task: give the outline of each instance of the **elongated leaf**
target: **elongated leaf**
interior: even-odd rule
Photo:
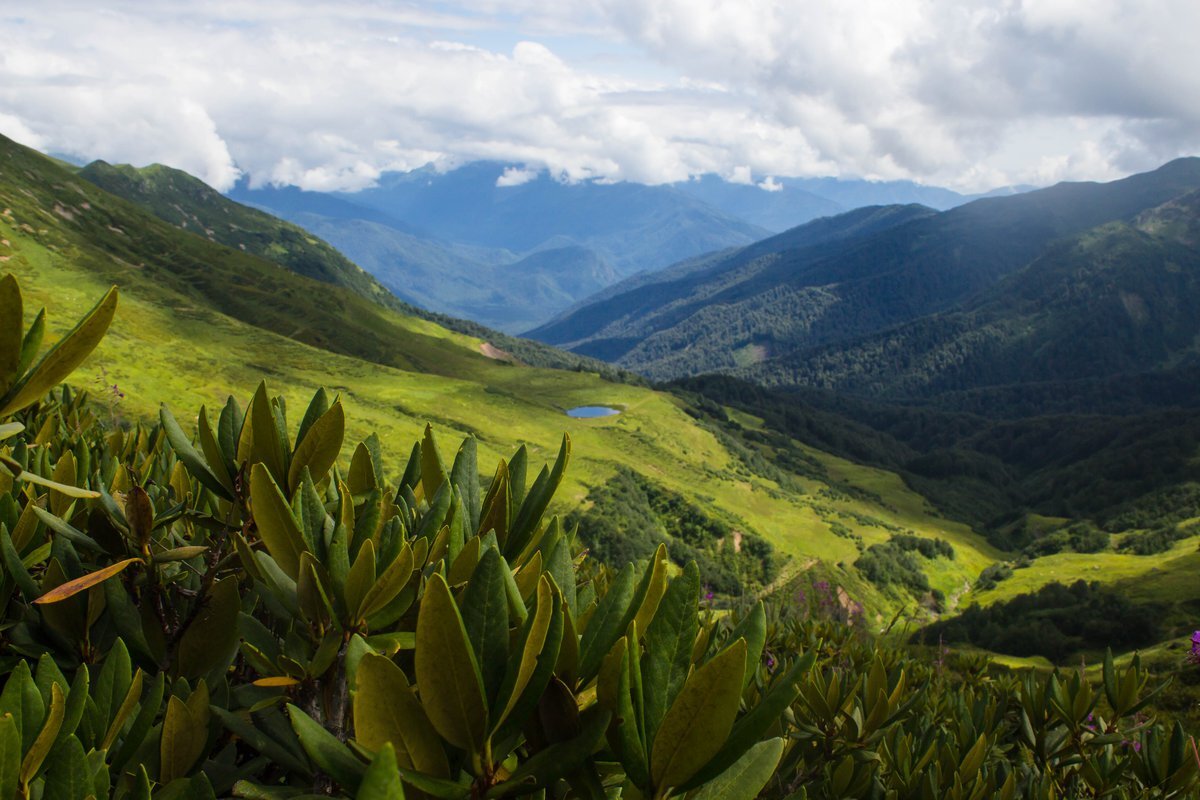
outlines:
[[[311,770],[298,756],[279,744],[252,723],[233,713],[213,704],[210,708],[212,714],[233,734],[278,765],[308,777]]]
[[[169,443],[190,474],[198,480],[203,486],[226,500],[232,500],[232,493],[209,465],[208,461],[196,450],[166,405],[160,407],[159,418]]]
[[[656,732],[668,709],[678,694],[689,672],[693,647],[698,631],[696,604],[700,589],[700,576],[695,562],[690,562],[685,568],[683,574],[671,581],[645,634],[646,653],[642,666],[645,696],[645,721],[647,738],[654,742]]]
[[[0,798],[15,798],[22,760],[21,736],[16,721],[10,713],[5,713],[0,716]]]
[[[720,751],[731,731],[739,705],[745,668],[746,644],[744,639],[739,639],[691,675],[667,712],[660,725],[651,750],[651,778],[656,787],[679,786],[689,779]]]
[[[163,721],[160,745],[160,766],[159,781],[166,783],[186,775],[203,752],[207,739],[207,725],[193,713],[188,704],[175,695],[168,700],[167,711]],[[208,709],[206,700],[204,710],[207,717]]]
[[[812,667],[815,662],[816,652],[815,648],[802,655],[783,676],[778,677],[757,705],[736,722],[725,744],[720,751],[684,788],[689,788],[714,778],[734,763],[774,725],[799,695],[798,682]]]
[[[361,800],[373,800],[377,798],[391,800],[404,800],[404,792],[398,767],[395,751],[390,743],[385,743],[367,769],[363,777],[357,796]]]
[[[428,582],[418,615],[415,660],[416,678],[423,704],[434,727],[442,737],[455,746],[468,751],[477,751],[482,744],[487,731],[487,712],[483,687],[475,655],[467,638],[461,615],[444,579],[436,572]]]
[[[176,662],[181,674],[189,678],[199,678],[230,662],[235,653],[239,639],[237,620],[242,606],[236,577],[228,577],[214,584],[201,608],[183,634],[179,642]]]
[[[18,283],[13,275],[9,274],[0,279],[0,398],[5,395],[17,379],[21,360],[22,331],[23,321],[23,303]]]
[[[201,406],[197,419],[197,435],[202,453],[208,467],[220,483],[231,495],[234,489],[230,469],[233,453],[223,451],[219,442],[219,432],[213,429],[209,421],[206,408]]]
[[[631,562],[622,568],[597,607],[581,636],[579,667],[579,679],[585,682],[594,677],[600,666],[602,660],[614,644],[624,633],[635,612],[631,607],[636,589],[635,567]]]
[[[43,800],[82,800],[95,795],[95,789],[92,772],[82,745],[77,737],[68,737],[60,747],[55,748],[46,766],[46,777],[42,796]]]
[[[33,472],[23,469],[18,462],[9,457],[0,454],[0,468],[6,469],[18,480],[46,487],[62,494],[68,497],[86,499],[94,499],[101,496],[98,492],[64,484],[40,476]],[[84,540],[91,541],[85,535]]]
[[[766,629],[767,621],[763,603],[759,600],[748,614],[741,620],[730,635],[730,639],[745,638],[747,642],[747,664],[744,685],[748,684],[756,672],[766,640]]]
[[[111,749],[121,731],[141,699],[145,677],[143,671],[139,668],[122,702],[112,720],[101,744],[101,749],[107,751]]]
[[[436,444],[432,426],[427,424],[421,446],[421,483],[425,496],[432,504],[432,500],[441,488],[446,478],[446,469]]]
[[[282,435],[277,422],[276,414],[282,414],[282,409],[277,409],[268,394],[265,382],[260,382],[252,399],[248,414],[248,428],[244,426],[244,437],[247,441],[247,456],[245,460],[251,464],[262,463],[266,466],[276,484],[288,485],[288,452],[285,448],[286,432]],[[243,459],[241,447],[239,445],[239,459]]]
[[[78,547],[82,547],[95,552],[102,552],[103,548],[93,539],[75,528],[60,518],[37,506],[32,506],[38,519],[55,533],[67,539]]]
[[[406,542],[399,554],[377,579],[367,592],[359,607],[357,615],[359,619],[366,619],[384,608],[402,592],[411,579],[415,565],[413,550]]]
[[[108,328],[117,307],[118,291],[114,285],[79,323],[45,354],[31,372],[17,382],[0,400],[0,419],[35,402],[63,380],[82,363],[100,342]]]
[[[461,497],[466,516],[464,527],[469,535],[478,532],[481,512],[481,500],[479,492],[479,481],[477,461],[477,444],[474,436],[469,436],[460,447],[451,470],[451,480]]]
[[[520,553],[529,542],[553,496],[561,482],[571,455],[571,439],[565,433],[553,468],[548,472],[543,470],[522,503],[514,521],[506,546],[506,552],[514,556]]]
[[[538,583],[536,608],[533,618],[528,621],[521,652],[518,659],[509,665],[501,695],[504,706],[496,716],[497,729],[512,711],[530,683],[535,671],[539,656],[544,650],[554,611],[552,588],[548,578],[542,577]]]
[[[346,578],[345,591],[346,606],[352,613],[360,608],[368,593],[376,581],[376,565],[374,544],[370,539],[363,543]]]
[[[20,767],[22,784],[27,784],[36,776],[57,738],[63,723],[66,703],[64,694],[58,684],[52,684],[50,707],[42,728],[30,749],[26,753]]]
[[[101,583],[106,580],[118,574],[131,564],[140,562],[139,558],[129,558],[59,585],[32,601],[37,604],[47,604],[60,602]]]
[[[298,487],[303,469],[307,467],[315,483],[320,483],[334,463],[341,449],[344,438],[345,426],[344,410],[340,402],[335,402],[332,407],[316,420],[308,429],[295,451],[289,468],[288,481],[289,490],[293,492]]]
[[[357,792],[365,770],[365,765],[355,757],[350,750],[328,731],[296,706],[289,704],[287,707],[292,726],[303,748],[315,765],[331,777],[344,788],[351,792]]]
[[[692,796],[690,800],[754,800],[772,776],[783,752],[784,742],[783,738],[773,738],[759,743],[750,748],[741,758],[713,780],[705,784]]]
[[[370,751],[379,751],[388,743],[395,747],[395,758],[401,767],[410,768],[427,775],[444,778],[450,774],[445,753],[425,711],[415,697],[402,670],[387,658],[373,654],[365,654],[359,664],[356,673],[357,686],[352,708],[357,741]]]
[[[494,702],[508,662],[509,628],[508,599],[505,584],[505,574],[509,569],[500,553],[492,546],[484,551],[464,592],[462,612],[466,632],[480,665],[485,692],[489,704]]]
[[[254,517],[260,537],[271,555],[283,571],[293,580],[299,579],[300,554],[306,550],[303,536],[287,502],[267,467],[262,464],[255,464],[251,470],[250,486]]]
[[[444,779],[432,778],[415,771],[398,768],[404,783],[431,797],[439,798],[441,800],[466,800],[472,796],[472,790],[470,784]]]

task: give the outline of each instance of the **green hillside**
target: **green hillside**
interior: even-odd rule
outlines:
[[[591,373],[517,366],[481,354],[482,341],[373,304],[353,292],[290,273],[274,264],[183,231],[107,193],[27,149],[5,142],[0,158],[0,264],[19,278],[31,309],[46,303],[63,319],[82,311],[111,283],[122,287],[121,310],[103,346],[75,380],[96,393],[115,423],[153,415],[160,397],[181,410],[220,403],[229,392],[245,398],[263,377],[296,408],[320,385],[340,393],[351,412],[349,443],[376,429],[390,450],[418,436],[428,420],[446,439],[475,435],[485,464],[527,442],[534,463],[554,459],[548,449],[569,431],[577,454],[561,496],[568,507],[577,505],[625,464],[653,485],[681,497],[729,527],[760,538],[772,546],[781,581],[808,567],[845,582],[868,607],[882,615],[912,598],[867,586],[849,567],[863,545],[886,541],[897,530],[950,540],[958,552],[953,564],[941,565],[932,582],[949,590],[971,580],[998,555],[968,528],[930,513],[928,504],[886,473],[853,474],[840,467],[803,475],[773,466],[692,418],[678,397],[632,385],[608,382]],[[562,414],[565,408],[596,402],[620,407],[624,413],[601,420],[574,420]],[[859,478],[878,487],[865,491],[844,483]]]
[[[742,370],[745,375],[770,384],[819,386],[874,397],[933,400],[943,405],[979,404],[983,395],[1004,394],[1007,387],[1061,384],[1063,397],[1074,396],[1098,409],[1108,398],[1085,386],[1125,376],[1136,385],[1170,384],[1172,372],[1193,373],[1200,365],[1200,319],[1194,312],[1200,301],[1200,250],[1196,233],[1200,226],[1200,192],[1191,192],[1126,222],[1110,223],[1050,247],[1041,257],[966,303],[961,310],[927,317],[862,340],[800,352]],[[1165,396],[1159,404],[1189,403],[1186,397]]]
[[[291,271],[323,282],[343,286],[384,305],[395,303],[395,298],[371,276],[332,247],[296,226],[254,209],[231,202],[218,192],[187,173],[158,164],[139,169],[128,165],[113,165],[97,160],[81,169],[79,175],[110,193],[134,202],[169,223],[231,248],[280,263]]]
[[[854,379],[871,380],[872,360],[904,369],[921,356],[887,337],[905,325],[919,329],[952,325],[936,315],[959,311],[1006,280],[1028,286],[1028,275],[1015,275],[1040,258],[1061,256],[1058,243],[1111,223],[1121,223],[1200,188],[1200,159],[1179,159],[1155,171],[1106,184],[1065,184],[1016,196],[980,200],[942,213],[906,206],[866,209],[808,224],[763,242],[722,254],[705,263],[615,288],[531,333],[538,339],[606,359],[659,379],[730,370],[773,385],[855,388]],[[992,337],[975,326],[958,324],[950,332],[977,349],[988,347]],[[914,344],[932,341],[930,361],[953,363],[959,356],[958,348],[935,349],[940,339],[930,333]],[[847,353],[862,341],[875,345],[863,354]]]
[[[728,437],[797,472],[839,462],[836,478],[861,489],[871,489],[873,473],[882,481],[881,497],[898,496],[886,483],[900,481],[943,512],[984,532],[996,549],[997,559],[982,575],[952,593],[952,610],[976,609],[957,621],[951,617],[920,635],[929,644],[944,634],[951,643],[988,647],[1019,656],[1042,654],[1066,661],[1081,651],[1093,657],[1107,645],[1128,649],[1190,634],[1200,613],[1200,587],[1195,580],[1200,541],[1200,410],[1171,410],[1127,416],[1061,415],[996,420],[963,413],[872,402],[821,391],[783,392],[715,374],[681,381],[671,385]],[[894,546],[858,568],[895,582],[909,580],[905,557]],[[1040,639],[1022,638],[1032,605],[1054,617],[1053,604],[1067,601],[1056,620],[1066,623],[1061,631],[1044,630]],[[1142,631],[1136,642],[1115,635],[1111,626]],[[1082,581],[1099,586],[1072,594],[1064,588]]]

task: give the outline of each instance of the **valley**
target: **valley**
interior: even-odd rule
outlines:
[[[571,435],[575,454],[558,508],[604,553],[616,538],[669,543],[680,560],[699,556],[716,583],[740,595],[769,589],[786,598],[824,580],[843,587],[877,628],[899,613],[907,629],[978,606],[1001,604],[1053,582],[1098,581],[1143,605],[1164,604],[1167,639],[1187,629],[1199,591],[1187,584],[1197,541],[1187,494],[1153,508],[1094,552],[1077,552],[1065,531],[1080,523],[1111,529],[1125,509],[1197,481],[1198,415],[1173,404],[1189,395],[1185,357],[1151,380],[1116,378],[1125,363],[1148,364],[1143,352],[1102,368],[1069,357],[1082,371],[1044,389],[1060,406],[1026,395],[1028,406],[1005,401],[1004,386],[949,384],[914,406],[880,401],[909,395],[866,382],[858,355],[849,394],[799,389],[761,377],[787,362],[776,355],[731,366],[736,378],[702,377],[651,388],[639,377],[590,358],[594,354],[659,375],[655,368],[588,344],[575,356],[426,311],[391,296],[378,281],[309,233],[221,197],[183,173],[95,164],[74,173],[12,143],[5,143],[2,189],[5,269],[18,277],[33,302],[76,314],[110,282],[123,287],[122,312],[97,357],[89,388],[115,424],[135,424],[156,414],[154,398],[169,397],[177,416],[220,404],[226,392],[247,397],[262,378],[295,406],[320,385],[343,396],[351,422],[346,447],[375,430],[386,444],[417,438],[427,421],[445,442],[475,436],[485,463],[525,443],[533,460],[548,460],[562,432]],[[704,255],[604,290],[563,320],[593,319],[596,330],[616,331],[600,309],[622,307],[630,320],[682,320],[744,294],[792,272],[848,269],[910,228],[926,231],[925,251],[945,252],[928,232],[945,226],[954,245],[991,240],[962,221],[981,217],[975,206],[963,206],[947,224],[930,207],[874,207],[818,220],[745,248]],[[995,281],[955,309],[890,329],[902,341],[923,341],[907,330],[935,325],[960,337],[1008,323],[1010,309],[1069,328],[1080,323],[1038,309],[1036,298],[1061,294],[1053,270],[1073,278],[1076,296],[1091,276],[1079,267],[1115,237],[1135,238],[1183,278],[1191,276],[1188,196],[1080,238],[1071,260],[1049,255],[1025,268],[1046,276],[1033,283],[1012,266],[994,267]],[[1151,202],[1191,181],[1185,168],[1166,180],[1142,181],[1135,202],[1119,191],[1070,213],[1058,201],[1060,233]],[[1161,552],[1135,556],[1120,544],[1170,517],[1182,533]],[[979,351],[980,364],[1036,364],[1029,356]],[[768,309],[822,309],[819,289]],[[1007,563],[1010,575],[990,589],[976,586],[982,572]],[[565,413],[582,405],[618,408],[616,415],[577,419]],[[823,345],[830,352],[856,354],[853,334]],[[1000,384],[1031,385],[1028,375],[998,375]],[[736,554],[765,543],[761,563]],[[1003,200],[1047,205],[1037,193]],[[720,349],[702,340],[690,349],[702,354]],[[1102,380],[1114,381],[1111,392],[1093,391]],[[945,548],[918,552],[919,540]]]

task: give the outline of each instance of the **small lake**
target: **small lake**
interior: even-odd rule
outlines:
[[[620,409],[604,406],[581,406],[569,409],[565,412],[569,417],[576,418],[601,418],[616,415],[621,413]]]

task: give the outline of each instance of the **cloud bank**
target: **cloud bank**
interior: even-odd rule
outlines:
[[[384,171],[491,158],[575,180],[592,178],[661,183],[709,172],[771,188],[773,177],[830,175],[912,179],[971,191],[1011,183],[1113,178],[1200,150],[1200,13],[1195,0],[996,0],[956,3],[910,0],[784,2],[780,0],[564,0],[552,6],[521,0],[486,0],[469,4],[405,2],[117,2],[101,7],[73,0],[44,0],[35,11],[0,10],[7,45],[0,53],[0,132],[47,151],[142,164],[156,161],[180,167],[225,190],[244,174],[253,182],[348,190],[369,186]],[[529,174],[517,168],[500,180],[511,185]]]

